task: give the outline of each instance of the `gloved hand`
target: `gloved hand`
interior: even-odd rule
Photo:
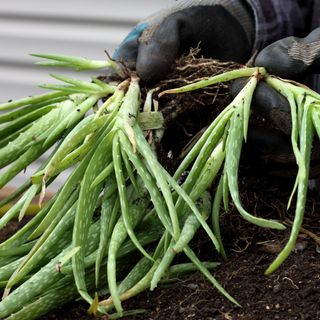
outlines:
[[[255,167],[259,175],[263,171],[273,175],[287,177],[294,177],[297,169],[295,158],[292,151],[291,142],[291,113],[289,103],[282,95],[262,81],[260,81],[254,93],[252,101],[252,111],[251,120],[255,119],[249,127],[247,142],[243,147],[242,158],[242,162],[250,167],[250,172],[253,173]],[[241,78],[232,82],[231,89],[231,94],[235,97],[249,80],[246,78]],[[256,124],[257,119],[259,119],[259,125]]]
[[[180,54],[188,52],[190,48],[200,46],[203,56],[224,60],[231,60],[241,63],[246,62],[250,57],[254,40],[254,20],[250,10],[245,6],[245,1],[237,0],[210,0],[202,1],[190,0],[180,2],[169,9],[155,14],[139,24],[124,40],[115,52],[113,58],[123,62],[130,68],[136,71],[142,80],[151,82],[159,80],[165,77],[174,61]],[[290,118],[290,109],[286,100],[276,91],[261,83],[256,91],[253,102],[253,110],[272,123],[274,130],[265,130],[260,128],[249,130],[248,145],[248,150],[254,150],[258,158],[262,158],[269,162],[279,162],[287,164],[290,158],[295,166],[295,160],[291,153],[290,131],[291,127]],[[313,71],[319,64],[317,59],[319,48],[313,41],[317,36],[316,32],[305,39],[289,38],[281,40],[264,49],[256,58],[256,66],[264,66],[272,73],[291,78],[292,73],[282,73],[283,69],[293,71],[293,75],[299,74],[303,71]],[[312,53],[311,57],[302,54],[305,48]],[[241,80],[233,85],[238,88],[233,91],[239,91],[241,86]],[[297,43],[288,52],[289,44]],[[283,57],[279,58],[278,53],[283,53]]]
[[[265,48],[257,55],[254,64],[260,67],[265,67],[269,73],[289,79],[295,79],[300,78],[307,74],[316,73],[320,73],[320,27],[313,30],[306,38],[289,37],[276,41]],[[290,118],[290,110],[287,102],[279,93],[262,82],[258,87],[254,96],[253,103],[256,107],[256,111],[285,133],[290,133],[289,129],[291,126],[288,122]],[[245,83],[243,79],[239,79],[233,83],[232,91],[234,95],[241,90]]]
[[[224,60],[232,60],[243,64],[249,59],[252,49],[254,37],[254,20],[249,10],[242,0],[230,0],[188,1],[181,1],[170,8],[155,14],[137,25],[118,47],[113,56],[114,60],[123,61],[130,69],[135,69],[142,80],[151,82],[159,80],[165,77],[174,61],[180,54],[188,52],[190,48],[200,46],[202,56]]]
[[[251,159],[257,158],[264,159],[266,161],[276,163],[280,173],[282,167],[278,165],[282,163],[287,167],[289,163],[294,166],[295,162],[292,152],[291,144],[289,136],[291,131],[291,120],[289,104],[278,92],[261,82],[258,86],[254,95],[253,102],[253,111],[264,117],[276,130],[271,130],[263,128],[254,128],[249,132],[248,143],[248,150],[254,150],[256,157],[250,155]],[[303,81],[304,76],[320,72],[320,27],[312,31],[306,38],[289,37],[282,39],[271,44],[262,50],[257,56],[255,60],[255,65],[260,67],[263,66],[272,74],[280,76],[284,78]],[[319,175],[319,149],[318,146],[313,154],[313,159],[311,167],[311,176]],[[233,82],[232,91],[235,96],[244,85],[245,78]],[[286,167],[282,172],[287,172]]]

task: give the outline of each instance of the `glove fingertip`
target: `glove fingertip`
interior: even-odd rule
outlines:
[[[295,41],[295,37],[288,37],[275,42],[271,44],[262,50],[257,56],[255,60],[255,66],[264,67],[267,69],[269,73],[282,77],[287,78],[293,78],[301,74],[306,71],[307,67],[302,60],[296,59],[290,56],[289,52],[291,47]]]
[[[151,82],[155,82],[164,79],[169,72],[177,56],[177,52],[176,48],[166,46],[162,47],[157,41],[150,41],[150,43],[140,44],[139,51],[136,64],[136,69],[139,76],[143,81]]]
[[[136,70],[139,76],[143,81],[150,82],[155,82],[165,78],[165,77],[168,73],[170,69],[170,63],[167,62],[162,60],[157,57],[153,57],[151,61],[147,59],[138,59],[137,62],[136,66]]]

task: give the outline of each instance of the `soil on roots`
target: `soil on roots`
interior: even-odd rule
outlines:
[[[142,315],[123,318],[127,320],[202,319],[232,320],[237,319],[245,320],[298,319],[320,319],[320,249],[316,236],[320,234],[320,213],[319,188],[309,192],[304,224],[294,251],[282,266],[271,276],[265,276],[264,271],[280,251],[288,239],[295,208],[286,209],[293,184],[291,180],[271,175],[258,168],[254,170],[249,166],[242,163],[239,182],[243,206],[250,212],[261,217],[281,220],[289,227],[285,232],[267,230],[251,225],[242,219],[230,202],[228,213],[223,212],[221,218],[221,232],[228,259],[224,261],[216,254],[210,241],[204,232],[200,231],[191,243],[193,249],[203,261],[220,261],[221,265],[212,271],[215,277],[232,296],[241,304],[242,308],[236,307],[227,300],[198,272],[178,278],[172,283],[162,283],[152,292],[146,291],[124,303],[124,309],[146,309]],[[181,86],[226,71],[239,68],[239,64],[223,63],[209,59],[196,58],[194,52],[177,61],[167,79],[153,86],[159,88],[154,94],[159,109],[165,115],[165,133],[161,142],[157,144],[157,153],[162,164],[172,173],[175,169],[189,148],[201,135],[205,129],[226,105],[231,102],[229,85],[224,83],[192,92],[172,96],[168,95],[157,99],[157,93],[167,89]],[[88,305],[79,301],[64,306],[41,318],[41,320],[88,320],[93,318],[87,314]],[[142,84],[144,96],[149,89],[146,85]],[[186,261],[184,257],[177,257],[177,262]],[[18,224],[11,223],[11,232]],[[154,139],[153,135],[149,133],[148,139]],[[2,234],[2,240],[8,235]]]
[[[164,126],[165,130],[161,142],[157,142],[157,153],[159,161],[163,164],[170,173],[174,172],[180,162],[192,146],[216,117],[232,100],[230,93],[230,82],[224,83],[220,83],[190,92],[183,93],[172,95],[164,95],[159,98],[157,94],[169,89],[176,88],[196,82],[229,71],[241,68],[242,66],[233,62],[222,62],[217,60],[201,58],[197,57],[198,50],[192,50],[189,55],[183,56],[176,61],[166,79],[153,86],[156,90],[153,95],[156,102],[155,107],[162,112],[165,122]],[[150,88],[146,85],[142,84],[142,89],[144,97]]]

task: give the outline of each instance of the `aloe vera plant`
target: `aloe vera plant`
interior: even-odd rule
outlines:
[[[0,176],[0,185],[4,186],[23,169],[57,142],[58,144],[49,157],[21,188],[1,202],[2,207],[19,195],[24,194],[0,220],[1,229],[14,217],[22,219],[28,206],[36,195],[40,195],[40,206],[47,186],[64,170],[72,167],[72,172],[53,199],[40,208],[38,214],[10,238],[0,244],[0,283],[5,287],[0,309],[0,319],[34,319],[63,303],[80,296],[89,303],[91,313],[113,313],[114,318],[127,314],[123,309],[121,302],[149,288],[153,289],[170,274],[175,256],[183,251],[192,264],[175,266],[175,272],[198,269],[228,299],[239,306],[237,301],[222,287],[209,271],[217,264],[201,262],[189,244],[200,227],[205,230],[215,250],[225,257],[219,226],[220,205],[223,200],[226,206],[230,196],[241,216],[249,222],[261,227],[283,230],[285,226],[277,221],[260,218],[246,211],[240,200],[238,182],[239,163],[243,141],[247,138],[252,96],[259,81],[263,79],[287,98],[290,104],[292,120],[292,144],[298,167],[298,172],[290,203],[296,194],[296,211],[290,238],[284,249],[266,271],[267,275],[276,270],[288,256],[293,248],[302,223],[306,199],[312,142],[315,132],[320,138],[320,96],[307,88],[278,79],[268,74],[264,68],[244,68],[228,72],[179,88],[163,91],[161,95],[185,92],[247,76],[248,82],[235,99],[216,117],[184,158],[172,177],[159,162],[153,148],[145,138],[145,130],[152,131],[161,138],[163,131],[163,118],[158,110],[151,110],[152,90],[149,94],[143,109],[138,76],[134,75],[118,84],[107,84],[94,77],[90,82],[54,75],[63,85],[41,85],[52,92],[0,105],[0,110],[5,111],[0,117],[0,122],[5,123],[0,135],[0,166],[5,170]],[[80,70],[111,67],[120,72],[118,65],[111,61],[93,61],[81,58],[45,54],[36,56],[46,59],[41,65],[71,67]],[[99,301],[97,293],[102,288],[108,289],[110,298]],[[221,179],[213,195],[208,192],[217,176]],[[140,259],[124,263],[135,250],[141,255]],[[212,215],[213,228],[207,221]],[[182,183],[177,183],[188,172]]]

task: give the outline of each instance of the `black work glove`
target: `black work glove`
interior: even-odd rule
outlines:
[[[288,79],[303,79],[304,75],[320,72],[320,27],[313,30],[306,38],[289,37],[276,41],[265,48],[257,55],[254,64],[260,67],[265,67],[269,73]],[[290,109],[286,100],[278,92],[262,82],[258,86],[253,99],[253,103],[255,110],[283,132],[289,134],[291,130],[290,118]],[[243,78],[233,82],[232,90],[234,95],[241,90],[245,83]]]
[[[242,158],[242,163],[249,167],[251,174],[255,168],[259,175],[262,170],[272,175],[292,177],[297,169],[295,159],[292,151],[290,134],[292,129],[290,107],[288,101],[274,89],[270,87],[264,82],[260,81],[254,93],[252,101],[252,111],[247,140],[243,147]],[[247,83],[248,78],[241,78],[232,82],[231,89],[231,94],[235,97]]]
[[[201,54],[207,57],[243,63],[248,60],[252,51],[254,27],[253,18],[242,0],[213,0],[211,1],[181,1],[172,7],[154,15],[137,25],[135,29],[127,36],[114,53],[113,58],[127,64],[131,69],[135,69],[142,80],[151,82],[159,80],[165,77],[175,59],[180,55],[189,51],[191,47],[195,48],[199,45],[201,49]]]
[[[264,66],[271,74],[290,79],[299,77],[304,74],[309,73],[320,73],[320,27],[313,30],[306,38],[288,37],[273,43],[262,50],[257,56],[255,60],[255,65],[260,66]]]
[[[268,128],[254,127],[249,131],[247,150],[254,150],[254,156],[250,151],[250,159],[256,161],[257,158],[269,163],[269,167],[278,169],[278,173],[290,175],[287,169],[290,165],[294,172],[295,160],[293,155],[290,138],[291,128],[291,121],[290,108],[287,101],[283,96],[263,82],[260,82],[255,92],[253,99],[253,112],[262,116],[272,129]],[[308,75],[320,72],[320,28],[317,28],[304,38],[288,37],[275,42],[262,50],[257,56],[255,60],[255,65],[261,67],[265,67],[269,73],[288,79],[294,79],[303,82]],[[314,148],[311,166],[311,176],[315,176],[319,175],[319,145]],[[234,96],[241,90],[247,79],[240,79],[233,82],[232,90]]]

